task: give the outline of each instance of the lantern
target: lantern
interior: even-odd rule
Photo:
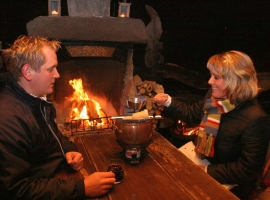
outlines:
[[[131,2],[127,0],[120,0],[119,3],[118,17],[129,17],[130,13],[130,8]]]
[[[49,16],[61,16],[61,0],[48,0],[48,10]]]

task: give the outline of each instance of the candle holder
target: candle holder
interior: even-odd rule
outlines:
[[[118,17],[129,17],[130,13],[130,8],[131,2],[127,0],[122,0],[122,1],[120,0],[119,2]]]
[[[49,16],[61,16],[61,0],[48,0],[48,12]]]

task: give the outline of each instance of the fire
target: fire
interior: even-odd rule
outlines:
[[[98,120],[102,114],[104,114],[99,103],[98,102],[94,100],[89,98],[83,87],[83,84],[81,79],[74,79],[69,81],[69,85],[74,89],[73,97],[72,98],[73,102],[71,111],[70,116],[69,114],[70,120],[68,121],[84,119],[83,122],[85,122],[88,124],[83,124],[83,126],[99,128],[104,126],[104,122],[102,120]],[[93,119],[97,119],[97,120],[91,120]]]
[[[69,83],[73,88],[75,91],[74,93],[75,97],[76,99],[76,97],[82,100],[89,100],[87,93],[84,91],[82,81],[81,79],[73,79],[75,80],[70,80]]]
[[[86,106],[89,99],[87,93],[84,91],[82,81],[81,79],[73,79],[75,80],[70,80],[69,83],[72,87],[74,90],[73,98],[78,102],[79,102],[78,105],[79,107],[81,103],[84,102],[84,104],[81,111],[78,110],[80,109],[76,107],[72,109],[73,112],[71,116],[71,120],[84,119],[89,119]]]

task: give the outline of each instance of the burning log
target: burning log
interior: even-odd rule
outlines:
[[[87,108],[88,118],[90,119],[95,118],[99,118],[99,116],[96,109],[96,105],[94,101],[90,100],[86,100],[85,103]]]
[[[89,123],[93,126],[94,126],[98,123],[102,123],[101,119],[98,118],[102,117],[107,115],[103,112],[98,102],[89,99],[88,94],[84,91],[82,81],[81,79],[73,79],[75,80],[70,80],[69,83],[73,88],[74,92],[71,97],[67,98],[66,99],[71,102],[72,102],[71,107],[68,118],[68,119],[65,121],[70,122],[73,120],[81,120],[79,119],[88,120],[89,118]]]

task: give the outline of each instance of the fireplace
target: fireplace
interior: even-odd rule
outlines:
[[[83,129],[83,132],[89,130],[97,130],[98,127],[96,122],[104,120],[108,123],[110,116],[121,115],[125,112],[121,103],[122,94],[127,81],[133,78],[133,64],[132,60],[133,52],[133,45],[141,43],[146,43],[147,37],[144,23],[140,19],[104,17],[72,17],[66,16],[60,17],[40,16],[31,21],[27,25],[28,35],[37,35],[53,39],[57,39],[61,41],[61,48],[58,53],[58,58],[59,62],[58,69],[61,77],[56,81],[55,92],[51,97],[55,105],[57,112],[57,124],[69,124],[71,129],[74,128],[77,130],[77,125],[72,125],[72,121],[70,117],[71,110],[76,102],[73,95],[74,90],[70,84],[71,80],[81,79],[84,92],[87,93],[89,99],[83,101],[84,104],[91,108],[92,100],[99,103],[102,111],[102,116],[93,112],[89,113],[92,126]],[[84,127],[85,123],[82,119],[79,123]],[[110,129],[110,123],[104,127]]]
[[[94,100],[98,102],[105,113],[110,116],[120,114],[122,111],[119,103],[122,93],[122,89],[124,85],[124,81],[126,66],[126,59],[118,59],[110,55],[101,55],[94,49],[95,54],[90,57],[78,57],[81,55],[77,55],[67,60],[59,61],[58,70],[60,74],[60,78],[56,80],[55,92],[53,98],[57,103],[58,114],[59,114],[58,122],[62,123],[65,122],[69,112],[69,108],[74,101],[73,98],[74,89],[69,82],[75,79],[81,79],[82,81],[84,92],[86,92],[90,100]],[[105,46],[99,43],[98,49],[104,49],[103,53],[111,47],[115,52],[117,48],[121,48],[122,54],[121,56],[127,56],[128,47],[124,45],[120,47]],[[96,49],[98,46],[88,46],[90,51],[91,48]],[[76,54],[80,54],[79,49],[76,49]],[[95,113],[91,113],[91,115],[96,117]]]

